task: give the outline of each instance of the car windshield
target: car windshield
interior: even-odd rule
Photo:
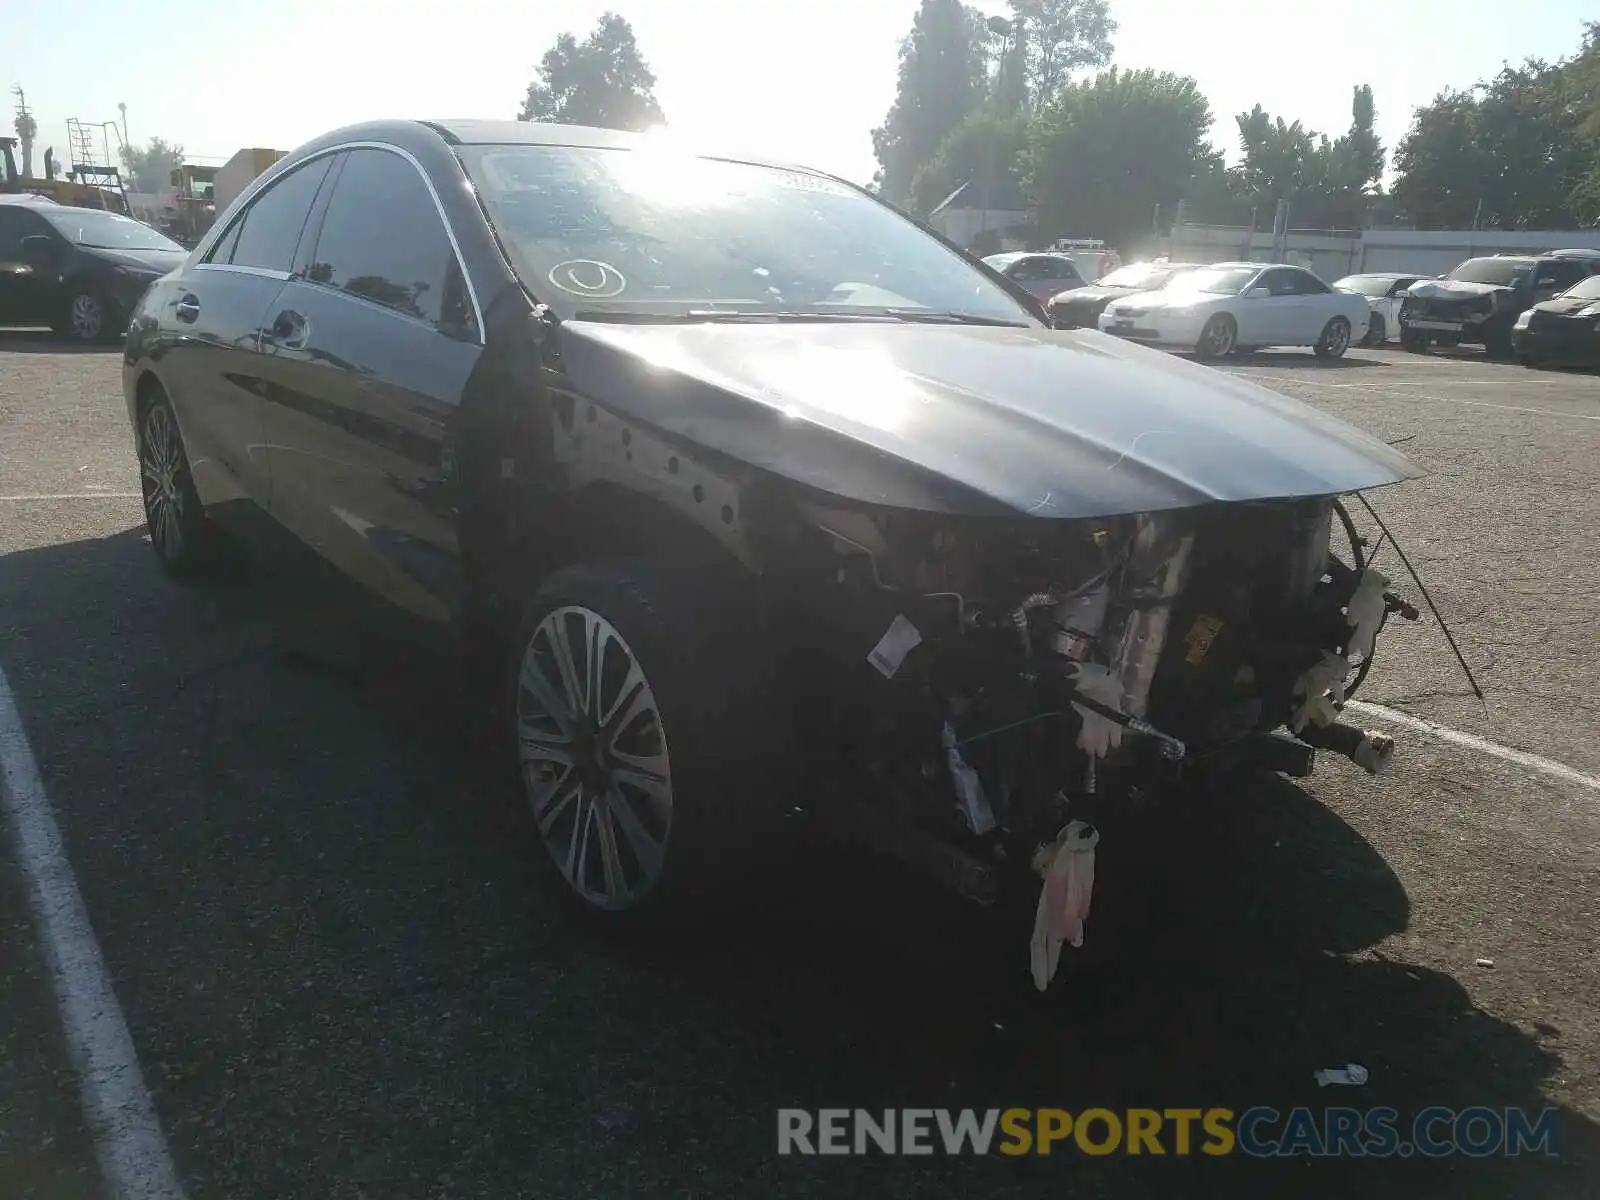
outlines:
[[[1181,273],[1170,280],[1166,286],[1166,290],[1218,294],[1238,294],[1261,270],[1255,267],[1212,267]]]
[[[1478,258],[1464,261],[1445,276],[1446,280],[1501,286],[1518,286],[1526,282],[1533,269],[1533,263],[1526,260],[1503,258]]]
[[[1577,300],[1600,300],[1600,275],[1592,275],[1574,285],[1562,294],[1563,298]]]
[[[1175,272],[1168,267],[1145,264],[1131,264],[1116,270],[1098,280],[1098,286],[1137,288],[1143,290],[1153,290],[1161,287]]]
[[[689,313],[768,313],[854,317],[885,315],[914,319],[925,314],[1020,325],[1040,323],[1024,306],[962,258],[889,208],[848,186],[809,172],[684,155],[670,150],[482,144],[463,148],[460,155],[516,268],[530,292],[560,312],[671,316]]]
[[[36,210],[64,236],[84,247],[123,250],[160,250],[187,253],[182,245],[136,220],[114,213],[61,206]]]
[[[1351,276],[1340,280],[1332,286],[1337,290],[1355,292],[1365,296],[1381,298],[1387,296],[1392,286],[1398,281],[1394,278],[1382,276]]]

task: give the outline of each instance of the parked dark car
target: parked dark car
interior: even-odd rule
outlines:
[[[1035,854],[1065,854],[1064,826],[1185,771],[1247,761],[1306,772],[1313,743],[1382,763],[1382,739],[1337,723],[1338,682],[1369,655],[1386,603],[1336,500],[1413,474],[1400,452],[1289,398],[1135,345],[1048,328],[1026,301],[944,242],[855,186],[801,168],[688,156],[630,134],[516,122],[387,123],[345,128],[299,148],[251,184],[184,263],[144,295],[126,337],[124,379],[154,552],[179,577],[204,573],[220,526],[247,529],[262,514],[424,629],[457,637],[495,695],[536,826],[568,894],[600,918],[630,922],[688,912],[757,861],[762,840],[815,821],[912,859],[978,902],[1036,911]],[[1288,722],[1300,739],[1266,735]]]
[[[1417,282],[1407,290],[1399,315],[1402,347],[1410,352],[1425,353],[1430,345],[1482,344],[1489,357],[1509,357],[1513,351],[1512,328],[1521,311],[1557,295],[1600,269],[1600,252],[1589,250],[1563,250],[1541,255],[1501,255],[1468,259],[1440,279]]]
[[[120,336],[135,305],[150,283],[182,263],[187,252],[182,246],[140,222],[119,214],[18,198],[0,198],[0,324],[41,324],[77,341],[96,342]]]
[[[1194,268],[1198,264],[1159,262],[1130,263],[1111,272],[1093,284],[1063,291],[1050,298],[1046,307],[1053,323],[1059,328],[1096,328],[1100,314],[1114,300],[1137,293],[1160,290],[1172,277]]]
[[[1600,275],[1590,275],[1557,297],[1537,304],[1521,313],[1513,328],[1513,344],[1518,359],[1526,366],[1539,366],[1547,363],[1592,365],[1600,361]]]

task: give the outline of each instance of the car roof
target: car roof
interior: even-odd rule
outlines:
[[[326,131],[291,151],[285,159],[299,161],[308,154],[342,144],[366,140],[386,142],[412,149],[419,140],[442,140],[450,146],[485,145],[516,145],[632,149],[651,148],[655,144],[650,135],[588,126],[506,120],[464,119],[385,119],[358,123]],[[684,143],[686,154],[804,172],[833,179],[840,178],[801,164],[719,149],[712,144],[689,140]]]
[[[1420,278],[1425,273],[1419,272],[1401,271],[1403,272],[1360,272],[1342,277],[1344,279],[1387,279],[1396,280],[1402,278]]]

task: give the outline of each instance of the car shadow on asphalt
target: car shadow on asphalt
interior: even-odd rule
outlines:
[[[1038,997],[1027,977],[1027,927],[1002,924],[927,885],[859,855],[795,856],[740,899],[739,913],[684,939],[601,938],[549,903],[541,850],[497,755],[468,734],[454,682],[372,626],[252,575],[200,592],[163,583],[140,531],[0,557],[0,629],[0,661],[18,694],[140,1044],[162,1046],[157,1098],[185,1167],[270,1194],[294,1194],[302,1162],[324,1192],[395,1193],[444,1162],[469,1193],[517,1195],[530,1161],[544,1163],[542,1194],[859,1195],[967,1194],[1198,1195],[1571,1195],[1600,1161],[1600,1128],[1576,1111],[1561,1111],[1561,1162],[1457,1158],[1385,1162],[1064,1156],[1023,1160],[777,1158],[776,1109],[922,1107],[1394,1107],[1404,1120],[1431,1105],[1541,1108],[1561,1057],[1542,1040],[1476,1006],[1452,976],[1391,960],[1373,947],[1409,923],[1405,888],[1374,848],[1303,786],[1272,776],[1107,828],[1084,951],[1071,953],[1063,984]],[[1320,1089],[1312,1072],[1356,1062],[1371,1073],[1365,1088]],[[115,707],[46,716],[56,695],[114,697]],[[250,930],[243,949],[205,943],[212,925]],[[304,957],[381,986],[368,991],[316,973]],[[118,741],[117,713],[151,743],[132,752]],[[98,763],[66,747],[93,729]],[[338,652],[325,658],[299,634],[309,627]]]
[[[1275,350],[1237,353],[1229,356],[1224,362],[1240,365],[1267,366],[1290,369],[1299,369],[1337,371],[1387,367],[1392,364],[1384,360],[1362,357],[1343,356],[1337,359],[1327,360],[1319,358],[1310,351]]]
[[[71,341],[46,329],[28,328],[0,327],[0,354],[104,354],[121,353],[121,343],[109,343],[87,344]]]

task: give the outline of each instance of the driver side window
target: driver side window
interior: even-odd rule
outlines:
[[[1259,277],[1251,286],[1250,290],[1265,287],[1275,297],[1293,294],[1293,281],[1291,272],[1281,268],[1268,271]]]

